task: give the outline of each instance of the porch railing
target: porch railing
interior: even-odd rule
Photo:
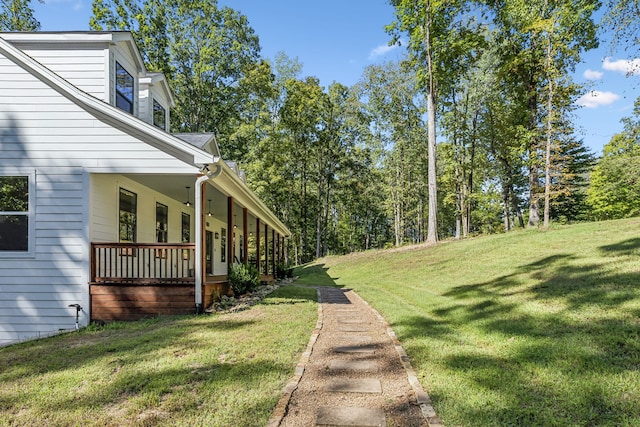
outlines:
[[[194,284],[195,254],[195,243],[177,244],[113,243],[91,243],[91,284],[137,284],[141,285],[160,284]]]

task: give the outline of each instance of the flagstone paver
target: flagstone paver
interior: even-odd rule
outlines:
[[[370,335],[340,334],[336,334],[335,340],[341,342],[339,343],[346,342],[350,343],[355,344],[370,343],[372,339]]]
[[[382,393],[382,386],[380,380],[373,378],[357,379],[351,378],[341,379],[332,379],[328,380],[324,388],[325,391],[333,392],[352,393]]]
[[[378,362],[373,360],[334,359],[330,361],[328,366],[329,370],[334,371],[370,372],[377,372],[379,368]]]
[[[357,345],[339,346],[333,347],[333,351],[337,353],[356,353],[375,354],[376,345],[366,344],[368,345]]]
[[[316,426],[334,426],[338,425],[345,426],[370,427],[380,427],[387,426],[384,411],[378,408],[338,407],[340,408],[330,407],[322,407],[319,409]]]
[[[269,422],[268,427],[354,426],[385,426],[420,427],[441,426],[426,394],[420,385],[397,339],[384,319],[353,291],[326,287],[318,287],[320,306],[318,324],[310,342],[302,368],[296,370],[295,384],[290,383],[281,402]]]
[[[338,331],[343,332],[366,332],[370,329],[369,328],[365,326],[355,325],[342,325],[338,326]]]

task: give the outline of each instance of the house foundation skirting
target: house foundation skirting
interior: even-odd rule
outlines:
[[[120,284],[91,284],[90,288],[91,308],[91,322],[124,321],[136,320],[163,315],[173,315],[192,314],[196,311],[194,306],[195,292],[193,284],[132,285]]]

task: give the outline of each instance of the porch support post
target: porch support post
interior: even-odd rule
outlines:
[[[262,273],[261,272],[261,256],[260,237],[261,233],[260,232],[260,218],[256,218],[256,266],[258,270],[258,274]]]
[[[194,262],[195,278],[195,301],[196,313],[199,314],[203,312],[202,293],[202,289],[204,285],[204,269],[205,265],[204,260],[205,253],[204,246],[204,204],[203,202],[205,193],[204,186],[209,178],[209,175],[203,175],[196,180],[195,187],[195,204],[194,208],[195,216],[195,258]]]
[[[248,232],[249,234],[248,225],[248,210],[247,208],[243,208],[243,245],[244,251],[242,260],[243,264],[248,265]]]
[[[264,242],[265,260],[265,264],[264,266],[265,270],[265,274],[269,274],[269,258],[268,247],[269,249],[268,242],[269,238],[268,231],[268,226],[265,222],[264,228],[264,232],[265,238]]]
[[[234,261],[235,250],[234,245],[235,241],[234,236],[234,198],[230,196],[227,199],[228,203],[227,210],[227,225],[228,229],[227,242],[227,276],[231,270],[231,267]]]
[[[271,264],[272,262],[272,267],[271,271],[275,277],[275,268],[276,264],[277,256],[275,248],[276,248],[275,233],[275,229],[272,229],[271,248],[272,246],[272,257]]]
[[[285,242],[285,238],[284,236],[280,236],[280,256],[281,262],[285,263],[285,258],[284,253],[285,247],[284,249]]]

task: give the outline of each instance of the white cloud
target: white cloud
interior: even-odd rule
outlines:
[[[636,58],[632,60],[624,60],[624,59],[612,61],[610,58],[605,58],[603,65],[603,69],[611,71],[614,71],[629,75],[640,75],[640,58]]]
[[[399,42],[395,44],[391,45],[386,44],[382,45],[381,45],[371,50],[369,57],[370,60],[385,55],[391,51],[396,49],[401,46],[402,41]]]
[[[609,105],[620,99],[619,95],[612,92],[607,91],[603,92],[594,90],[583,95],[576,100],[576,104],[583,107],[590,108],[596,108],[600,106]]]
[[[604,73],[603,72],[589,69],[587,69],[583,74],[584,78],[588,80],[598,80],[602,78]]]

